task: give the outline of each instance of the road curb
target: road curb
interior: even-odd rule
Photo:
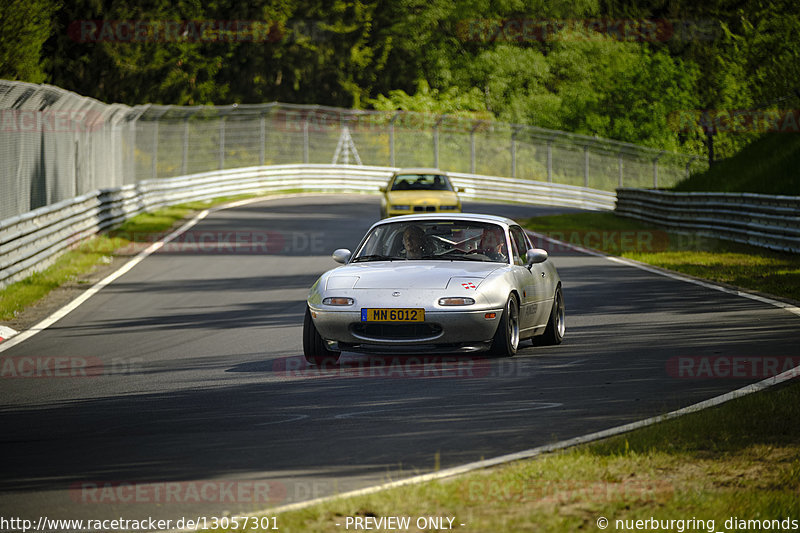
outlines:
[[[13,337],[19,333],[15,330],[9,327],[0,325],[0,343],[1,343]]]

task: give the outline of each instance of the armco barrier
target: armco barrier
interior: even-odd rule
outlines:
[[[0,289],[50,265],[61,253],[81,240],[145,211],[172,204],[247,193],[293,190],[332,192],[377,193],[395,169],[386,167],[327,165],[281,165],[244,168],[210,172],[167,179],[147,180],[113,189],[104,189],[42,208],[0,222]],[[463,198],[607,210],[614,209],[614,193],[579,187],[508,178],[456,173],[452,173],[453,184],[464,189]]]
[[[786,196],[775,196],[747,193],[691,193],[623,188],[617,190],[616,213],[623,216],[639,219],[677,230],[691,231],[706,236],[750,244],[762,247],[796,253],[800,252],[800,197]]]

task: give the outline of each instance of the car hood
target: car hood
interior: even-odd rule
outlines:
[[[445,203],[452,204],[457,203],[458,197],[456,193],[451,191],[435,191],[419,190],[417,191],[391,191],[387,192],[387,198],[390,203],[414,205],[423,204],[434,204]]]
[[[454,277],[460,282],[465,280],[472,281],[476,286],[493,271],[508,266],[500,263],[456,261],[441,261],[423,260],[421,261],[381,261],[351,264],[338,269],[329,276],[327,287],[348,287],[356,289],[393,289],[408,288],[431,289],[446,289]]]

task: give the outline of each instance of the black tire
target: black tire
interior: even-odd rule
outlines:
[[[565,309],[563,296],[560,284],[556,289],[548,323],[541,339],[541,344],[548,345],[557,345],[562,342],[565,332]]]
[[[341,352],[328,349],[327,345],[318,332],[313,322],[309,309],[307,307],[304,319],[303,332],[303,349],[305,358],[309,363],[321,366],[337,363]]]
[[[490,350],[493,355],[500,357],[509,357],[514,356],[517,352],[520,340],[519,335],[519,305],[515,296],[511,294],[507,301]]]

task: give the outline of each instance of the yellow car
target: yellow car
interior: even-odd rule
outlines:
[[[396,171],[385,187],[380,187],[383,194],[381,201],[381,218],[418,213],[434,213],[438,212],[451,213],[461,213],[461,203],[457,193],[464,190],[460,188],[456,190],[449,180],[446,173],[438,169],[422,168],[411,168]]]

